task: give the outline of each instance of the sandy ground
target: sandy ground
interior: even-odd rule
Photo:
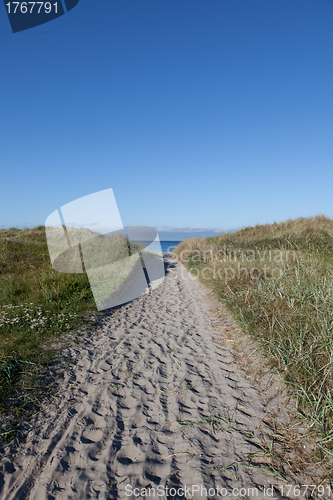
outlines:
[[[246,466],[249,454],[258,452],[263,435],[268,439],[272,429],[263,423],[265,416],[286,400],[280,395],[271,393],[278,390],[268,383],[266,391],[242,370],[233,342],[223,329],[223,318],[217,319],[210,311],[209,293],[197,281],[193,281],[181,265],[169,260],[167,275],[163,283],[149,294],[102,316],[98,327],[87,331],[77,344],[73,343],[64,352],[70,362],[54,398],[37,416],[24,442],[15,453],[9,447],[0,461],[0,500],[22,499],[41,500],[138,498],[139,488],[155,488],[156,492],[151,489],[149,498],[220,498],[224,496],[235,498],[282,498],[277,492],[263,490],[274,484],[277,488],[286,483],[268,469]],[[167,492],[166,488],[186,487],[184,493]],[[285,410],[280,410],[279,419],[289,421]]]

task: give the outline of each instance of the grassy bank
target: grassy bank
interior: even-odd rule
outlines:
[[[286,381],[293,387],[298,406],[310,423],[320,427],[323,436],[321,445],[332,449],[333,439],[333,233],[333,220],[319,216],[315,218],[291,220],[278,224],[249,227],[231,234],[224,234],[214,238],[190,239],[183,242],[175,249],[174,254],[195,275],[225,304],[245,331],[260,341],[261,348],[271,364],[283,373]]]
[[[17,230],[19,229],[0,230],[0,394],[7,394],[20,373],[28,368],[33,369],[32,362],[37,366],[49,360],[50,352],[40,347],[49,339],[63,333],[82,321],[81,315],[95,308],[94,301],[86,274],[75,274],[59,273],[52,268],[48,251],[45,233],[45,228],[41,226],[33,229]]]
[[[50,361],[51,352],[43,347],[46,343],[81,323],[88,311],[97,311],[86,272],[79,274],[57,271],[51,266],[44,226],[31,229],[20,230],[16,229],[0,230],[0,396],[13,392],[13,386],[22,372],[33,372],[39,366]],[[96,266],[128,256],[128,241],[120,236],[116,242],[107,237],[99,236],[92,241],[88,250],[93,257],[89,258],[91,265]],[[66,270],[68,262],[70,270],[79,257],[74,250],[61,255],[55,262],[58,269]],[[123,266],[115,278],[117,284],[109,280],[107,289],[103,289],[101,293],[108,294],[127,276],[129,270]],[[131,244],[132,252],[138,250],[141,246]]]

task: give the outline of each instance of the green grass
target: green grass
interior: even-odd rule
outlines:
[[[89,311],[97,311],[86,272],[79,274],[58,272],[51,266],[44,226],[31,229],[19,230],[14,228],[7,230],[0,230],[0,396],[9,394],[28,362],[35,362],[39,366],[50,361],[53,352],[43,347],[49,342],[82,323],[85,319]],[[120,236],[113,239],[99,235],[87,249],[95,258],[90,260],[95,266],[105,262],[106,257],[114,261],[128,256],[128,243],[126,238]],[[108,293],[126,277],[125,270],[121,276],[115,276],[116,283],[109,283],[110,290],[103,290],[104,295]],[[63,254],[56,260],[56,267],[61,268],[67,264]],[[132,251],[136,252],[142,246],[131,244]],[[73,253],[73,260],[78,256]]]
[[[292,386],[299,410],[305,415],[310,425],[320,428],[322,435],[321,444],[332,449],[333,441],[333,232],[333,221],[323,216],[308,219],[289,220],[283,223],[246,228],[234,233],[221,235],[214,238],[190,239],[183,242],[173,251],[176,258],[184,263],[189,270],[211,289],[217,298],[224,302],[244,331],[259,340],[262,351],[272,365],[280,370],[288,384]]]
[[[31,369],[34,373],[36,366],[36,364],[32,362],[22,360],[22,359],[15,355],[3,357],[0,361],[0,384],[4,391],[5,391],[11,388],[17,379],[23,372],[31,374]]]

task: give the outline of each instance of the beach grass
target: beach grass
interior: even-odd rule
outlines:
[[[24,367],[28,363],[33,362],[39,365],[50,361],[51,351],[42,347],[48,340],[56,337],[69,330],[75,325],[82,323],[82,316],[88,311],[93,310],[95,306],[88,279],[86,273],[78,274],[60,273],[52,268],[49,255],[44,226],[21,230],[14,228],[0,231],[0,394],[6,395],[11,391]]]
[[[45,227],[40,226],[35,228],[20,230],[15,228],[0,230],[0,396],[10,394],[16,382],[29,363],[35,363],[37,367],[50,362],[53,355],[51,349],[45,349],[45,345],[86,321],[91,311],[97,311],[86,271],[81,273],[59,272],[52,267],[48,250]],[[94,257],[94,262],[96,266],[105,260],[106,254],[115,261],[128,256],[128,243],[125,236],[119,235],[113,239],[99,235],[90,245],[88,250]],[[114,277],[116,283],[109,283],[110,290],[120,285],[119,281],[126,279],[129,270],[123,270],[123,274]],[[58,268],[66,269],[66,256],[62,255],[56,262]],[[142,247],[131,243],[132,252]],[[94,251],[98,242],[98,252]],[[71,261],[67,260],[71,266]]]
[[[210,289],[219,300],[223,301],[242,329],[256,339],[269,363],[280,371],[293,391],[299,411],[306,419],[310,426],[320,429],[322,437],[318,444],[327,450],[333,448],[333,251],[333,221],[322,215],[311,218],[301,218],[277,224],[248,227],[233,233],[224,234],[213,238],[190,239],[183,242],[173,251],[174,257],[186,265],[187,269]]]

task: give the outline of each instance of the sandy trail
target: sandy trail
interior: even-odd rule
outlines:
[[[265,498],[263,487],[283,484],[281,480],[265,469],[247,467],[243,458],[259,449],[252,443],[257,442],[264,426],[262,420],[267,410],[265,395],[259,391],[234,360],[232,343],[218,344],[221,334],[215,317],[209,313],[207,293],[199,283],[190,279],[187,273],[179,264],[169,261],[167,276],[162,284],[151,293],[103,316],[99,327],[87,332],[78,345],[74,344],[66,351],[72,362],[59,386],[58,397],[40,413],[26,439],[14,457],[7,456],[1,459],[0,498],[8,500],[94,499],[135,498],[127,495],[136,487],[184,487],[227,488],[229,498],[233,488],[250,488],[258,486],[258,493],[233,494],[233,498]],[[194,493],[193,498],[206,498],[205,490]],[[184,496],[177,495],[173,498],[192,498],[193,489]],[[154,498],[171,498],[169,494]],[[222,498],[216,494],[209,498]]]

